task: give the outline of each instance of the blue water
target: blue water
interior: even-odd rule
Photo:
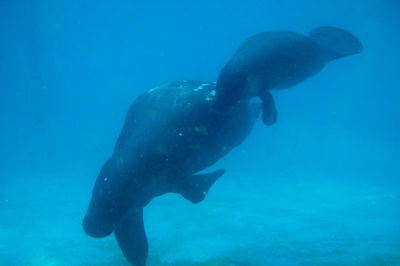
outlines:
[[[146,207],[144,217],[150,248],[147,265],[400,265],[400,97],[399,88],[400,6],[395,0],[245,1],[136,1],[132,0],[100,1],[0,0],[0,265],[127,265],[113,237],[98,240],[86,236],[81,229],[81,221],[85,213],[95,179],[101,166],[111,153],[129,105],[142,92],[169,81],[187,79],[215,81],[220,70],[244,39],[258,32],[285,29],[305,34],[315,27],[325,25],[341,27],[355,34],[364,44],[364,53],[332,62],[320,73],[297,86],[283,91],[273,91],[279,114],[276,125],[267,128],[259,121],[246,141],[212,168],[227,168],[227,173],[214,185],[202,203],[194,205],[175,195],[165,195],[154,200]]]

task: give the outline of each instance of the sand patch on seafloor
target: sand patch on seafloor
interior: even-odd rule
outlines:
[[[400,204],[400,197],[395,188],[367,185],[359,186],[334,182],[318,182],[300,178],[301,182],[289,182],[278,177],[266,180],[261,177],[251,176],[245,179],[237,173],[224,176],[215,184],[204,202],[194,206],[177,195],[170,194],[155,199],[145,210],[145,224],[150,246],[148,266],[162,265],[173,266],[187,265],[204,266],[237,265],[335,265],[339,264],[356,265],[400,265],[400,230],[397,208]],[[91,184],[82,184],[66,179],[43,176],[31,180],[18,178],[15,183],[9,182],[1,192],[0,235],[0,265],[127,265],[113,237],[98,240],[88,237],[82,232],[80,223],[90,196]]]

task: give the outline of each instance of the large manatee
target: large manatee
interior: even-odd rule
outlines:
[[[214,163],[243,141],[249,134],[261,108],[260,105],[244,102],[236,104],[228,111],[223,113],[216,112],[211,108],[215,97],[215,83],[196,81],[182,81],[169,83],[163,86],[153,88],[136,99],[128,111],[124,126],[115,147],[114,153],[102,167],[93,190],[88,210],[83,222],[84,231],[89,235],[95,237],[104,237],[114,232],[117,241],[126,258],[134,265],[145,265],[148,247],[143,224],[143,208],[155,197],[169,192],[178,193],[193,203],[197,203],[203,200],[210,187],[225,171],[220,170],[206,174],[195,174]]]

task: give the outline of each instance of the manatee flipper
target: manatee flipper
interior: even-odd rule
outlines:
[[[334,27],[317,27],[310,32],[309,37],[311,38],[323,47],[328,50],[328,54],[329,54],[332,60],[335,59],[355,54],[362,52],[363,48],[361,43],[358,38],[351,33],[342,29]]]
[[[267,90],[263,90],[262,95],[259,96],[262,102],[263,111],[262,112],[262,120],[265,125],[270,125],[274,124],[277,120],[277,112],[273,97],[271,93]]]
[[[132,264],[136,266],[145,266],[148,253],[148,244],[147,239],[144,228],[143,219],[143,209],[135,209],[132,213],[121,221],[118,225],[114,232],[117,241],[121,250],[128,261]]]
[[[200,202],[204,199],[210,188],[214,184],[217,179],[225,173],[225,169],[220,169],[220,170],[205,174],[197,174],[188,176],[185,181],[181,183],[178,189],[177,193],[181,194],[184,198],[190,201],[195,204]]]

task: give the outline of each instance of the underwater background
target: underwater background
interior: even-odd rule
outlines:
[[[128,265],[113,238],[95,239],[85,235],[81,226],[94,182],[103,163],[111,154],[129,106],[136,97],[151,88],[177,79],[215,81],[220,70],[246,38],[258,32],[284,29],[306,34],[315,27],[328,25],[344,28],[357,36],[364,45],[363,53],[332,62],[317,75],[288,90],[272,91],[279,113],[276,125],[266,127],[259,120],[246,141],[211,168],[224,168],[228,171],[212,188],[204,201],[195,206],[174,193],[155,198],[144,210],[144,219],[150,247],[148,265],[400,265],[400,63],[400,4],[394,0],[342,0],[296,1],[292,0],[150,1],[126,0],[111,1],[21,0],[0,0],[0,265]]]

